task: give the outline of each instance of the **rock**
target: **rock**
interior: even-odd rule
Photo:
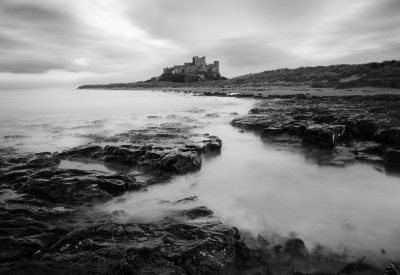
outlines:
[[[331,126],[321,125],[312,125],[306,129],[303,138],[303,142],[319,146],[326,147],[333,147],[342,136],[343,136],[345,127],[340,125]]]
[[[201,151],[205,153],[220,153],[222,146],[222,140],[215,136],[208,136],[207,140],[203,141],[203,145],[204,144]]]
[[[400,167],[400,149],[394,149],[390,148],[386,150],[384,154],[384,158],[387,164],[387,165],[392,166]]]
[[[313,120],[318,124],[325,124],[323,123],[333,124],[337,122],[337,118],[336,115],[328,114],[319,114],[315,116]]]
[[[297,258],[304,259],[308,257],[308,252],[306,248],[303,240],[296,238],[292,238],[294,239],[290,239],[285,242],[283,252],[285,254],[291,258]]]
[[[355,144],[354,145],[352,150],[355,154],[366,153],[375,154],[379,154],[382,152],[383,146],[380,144],[376,142],[370,141],[366,141],[362,142],[358,142]]]
[[[146,152],[145,150],[133,150],[126,148],[114,146],[106,146],[105,149],[105,153],[102,159],[107,162],[115,162],[121,164],[136,165],[139,158],[139,157],[143,156]]]
[[[102,179],[104,180],[100,180],[96,181],[96,183],[99,188],[100,189],[114,196],[117,196],[122,194],[126,191],[127,191],[126,185],[122,180],[114,179],[113,180],[109,179]]]
[[[359,120],[361,121],[357,121],[356,126],[357,131],[359,136],[363,139],[367,139],[365,140],[371,139],[376,132],[380,129],[384,127],[385,127],[382,122],[370,120]]]
[[[203,223],[192,225],[194,219],[211,216],[213,212],[205,207],[197,207],[181,211],[176,215],[160,221],[144,223],[126,223],[130,216],[119,209],[110,213],[98,212],[94,210],[87,212],[87,208],[82,206],[95,202],[104,202],[127,191],[143,189],[147,184],[170,179],[172,175],[188,173],[201,168],[201,153],[212,153],[221,151],[222,142],[219,138],[211,135],[191,135],[187,129],[168,124],[163,126],[163,132],[153,128],[140,131],[132,131],[111,137],[100,137],[99,141],[108,142],[107,146],[87,145],[69,149],[59,153],[26,154],[0,149],[0,194],[6,194],[0,203],[0,259],[0,274],[151,274],[179,274],[228,273],[235,264],[236,251],[244,246],[238,234],[213,219]],[[111,174],[105,171],[69,169],[61,169],[58,165],[61,159],[71,159],[103,162],[108,168],[112,165],[127,167],[126,174]],[[198,197],[189,197],[171,204],[185,206],[185,202],[194,201]],[[14,194],[8,200],[6,192]],[[18,193],[9,189],[18,189]]]
[[[207,118],[217,118],[220,116],[216,113],[209,113],[204,116]]]
[[[400,146],[398,139],[398,132],[400,120],[399,106],[400,102],[400,95],[370,95],[348,96],[315,96],[271,95],[259,102],[251,109],[247,115],[234,118],[231,122],[233,126],[243,129],[251,130],[261,133],[263,139],[274,140],[274,146],[280,147],[279,150],[301,150],[307,154],[307,150],[301,147],[301,141],[296,138],[301,137],[308,149],[316,147],[332,149],[336,145],[350,146],[352,142],[375,141],[379,142],[381,146],[375,149],[359,148],[351,150],[350,154],[344,150],[329,154],[325,151],[320,153],[326,157],[319,157],[317,163],[327,165],[346,165],[357,160],[376,163],[382,162],[383,158],[384,144],[395,148]],[[346,153],[340,157],[342,151]],[[321,128],[316,129],[316,125]]]
[[[249,114],[254,114],[267,113],[268,111],[269,110],[265,108],[261,108],[257,107],[258,108],[254,108],[250,109]]]
[[[376,140],[384,144],[395,146],[400,146],[400,127],[393,127],[389,129],[381,129],[376,132],[375,137]]]
[[[63,159],[79,159],[83,158],[94,159],[98,159],[99,154],[101,154],[103,149],[101,146],[97,145],[84,145],[67,150],[63,151],[63,152],[58,154],[57,157]]]
[[[206,217],[213,215],[213,211],[204,206],[199,206],[201,207],[197,207],[187,210],[184,211],[184,215],[188,216],[190,219],[194,219]]]
[[[304,134],[307,127],[304,125],[293,125],[288,127],[288,134],[290,135],[302,137]]]
[[[355,262],[349,263],[347,264],[336,273],[339,274],[343,274],[343,275],[347,274],[356,275],[360,274],[371,275],[378,275],[382,274],[382,270],[381,270],[374,266],[370,264],[364,262],[365,258],[366,257],[364,257],[359,260]]]
[[[281,135],[286,133],[287,132],[287,128],[286,128],[269,127],[265,128],[264,128],[261,133],[261,138],[267,139],[268,138],[272,136]]]
[[[28,180],[29,175],[33,172],[29,170],[16,170],[14,171],[6,172],[1,175],[0,176],[0,181],[5,184],[18,183],[22,183]]]
[[[42,199],[52,202],[61,202],[67,204],[79,204],[96,201],[104,201],[112,198],[109,194],[96,187],[98,182],[100,182],[97,178],[88,176],[82,176],[70,178],[64,178],[57,176],[50,179],[34,179],[30,181],[23,190],[28,193],[36,196]]]
[[[165,172],[173,173],[178,174],[183,174],[188,172],[192,172],[200,169],[201,165],[201,157],[195,152],[171,152],[163,157],[159,165],[160,169]]]

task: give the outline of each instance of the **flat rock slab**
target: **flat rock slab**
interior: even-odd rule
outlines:
[[[362,162],[373,163],[393,168],[400,167],[396,153],[400,145],[400,95],[391,94],[385,95],[361,96],[312,96],[300,94],[299,95],[271,96],[261,101],[244,116],[233,119],[231,123],[235,127],[258,132],[264,142],[272,142],[276,145],[302,151],[307,155],[313,155],[317,163],[324,165],[346,165],[351,163]],[[315,148],[320,148],[320,156]]]

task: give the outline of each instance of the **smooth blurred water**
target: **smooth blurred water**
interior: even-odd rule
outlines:
[[[296,235],[305,240],[308,246],[319,244],[338,250],[346,249],[357,255],[369,255],[381,260],[397,259],[400,255],[400,199],[400,178],[383,173],[368,165],[357,164],[344,168],[320,166],[306,161],[305,156],[299,153],[279,150],[270,144],[265,144],[253,133],[241,133],[228,122],[238,114],[245,114],[256,101],[251,99],[204,97],[157,91],[86,91],[44,91],[4,92],[0,93],[0,130],[1,146],[12,146],[24,151],[53,151],[86,143],[92,140],[93,135],[110,135],[132,129],[168,122],[178,122],[195,126],[194,132],[218,135],[223,141],[223,148],[220,156],[205,158],[200,172],[174,178],[170,183],[152,186],[145,192],[133,192],[97,207],[103,211],[123,210],[128,213],[131,220],[144,221],[160,219],[178,209],[204,205],[212,209],[217,217],[224,222],[256,234],[260,233],[271,239],[281,236]],[[112,169],[97,164],[79,164],[81,169],[96,169],[112,173]],[[170,203],[190,196],[197,196],[198,200],[181,204]],[[69,167],[77,165],[73,163],[63,163]],[[382,255],[381,248],[388,252]]]

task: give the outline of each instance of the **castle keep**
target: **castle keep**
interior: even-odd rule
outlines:
[[[219,74],[219,61],[215,61],[211,64],[206,64],[206,57],[201,57],[195,56],[192,58],[192,62],[189,63],[185,63],[184,65],[174,65],[173,67],[169,68],[170,67],[164,68],[163,73],[166,74],[178,74],[182,73],[185,74],[207,72],[218,74]]]

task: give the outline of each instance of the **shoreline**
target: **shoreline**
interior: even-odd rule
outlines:
[[[176,87],[163,86],[159,87],[146,87],[114,88],[76,88],[81,91],[88,90],[133,90],[131,91],[140,90],[150,90],[168,91],[184,93],[189,93],[197,95],[216,96],[250,97],[257,98],[265,98],[269,96],[301,94],[306,94],[318,96],[338,96],[361,95],[393,94],[400,94],[400,89],[392,88],[368,87],[353,88],[347,89],[323,88],[314,88],[307,86],[291,86],[287,87],[281,86],[272,86],[263,88],[250,86],[238,87],[189,87],[191,86],[183,87]]]

